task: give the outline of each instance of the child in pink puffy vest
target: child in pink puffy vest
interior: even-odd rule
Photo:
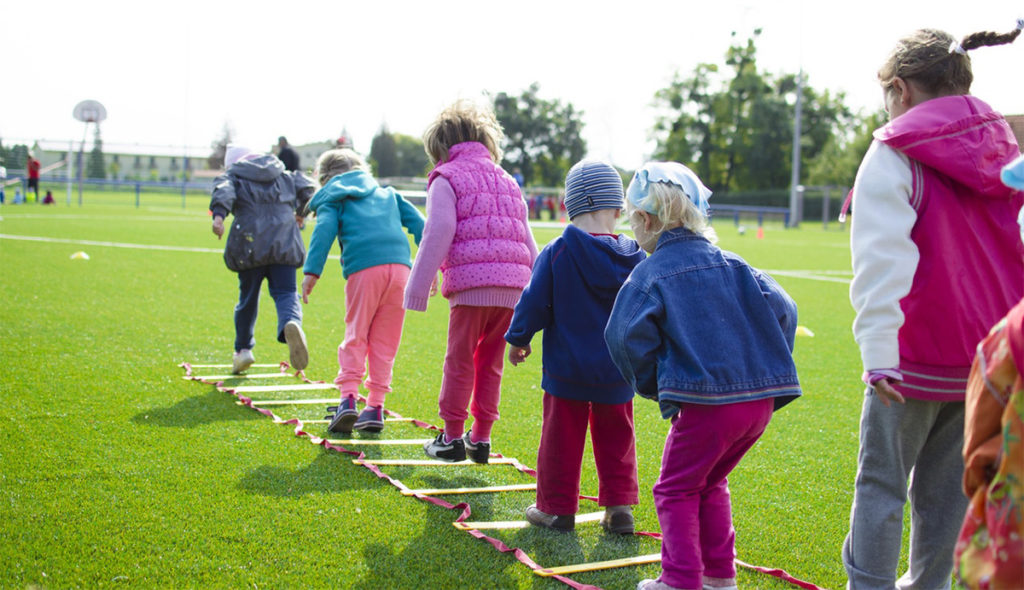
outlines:
[[[529,281],[537,249],[527,221],[527,207],[516,181],[498,165],[502,154],[498,144],[504,134],[491,109],[480,107],[468,101],[459,101],[442,111],[424,134],[425,149],[435,166],[428,179],[427,217],[423,235],[405,292],[404,308],[425,312],[429,296],[436,294],[436,275],[439,268],[442,274],[442,294],[449,300],[450,310],[447,347],[439,403],[445,430],[423,448],[429,456],[449,462],[464,461],[468,455],[476,463],[487,463],[490,452],[490,433],[497,418],[505,347],[504,336],[521,293]],[[473,430],[464,432],[464,424],[470,413],[474,416]]]

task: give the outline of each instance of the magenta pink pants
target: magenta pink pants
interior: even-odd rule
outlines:
[[[368,405],[383,406],[386,394],[390,392],[394,362],[401,339],[405,311],[403,307],[404,290],[411,269],[403,264],[385,264],[371,267],[348,276],[345,289],[346,323],[344,340],[338,349],[339,372],[335,382],[343,396],[356,396],[368,366],[368,378],[365,385],[368,392]]]
[[[602,506],[633,505],[638,504],[638,485],[633,422],[633,403],[609,404],[565,399],[545,393],[543,399],[543,419],[537,466],[537,507],[545,513],[558,515],[575,514],[578,509],[581,470],[587,431],[589,425],[599,484],[598,504]]]
[[[702,588],[702,576],[721,578],[735,578],[735,532],[732,523],[727,476],[762,434],[770,420],[774,403],[772,399],[722,405],[686,404],[673,422],[665,443],[660,478],[652,490],[662,533],[662,582],[677,588]]]
[[[447,349],[444,363],[441,389],[439,399],[439,416],[445,421],[445,434],[450,438],[462,437],[465,421],[470,413],[474,418],[474,440],[489,440],[492,425],[499,417],[500,388],[506,342],[503,337],[510,324],[513,309],[501,307],[483,307],[458,305],[450,309]]]

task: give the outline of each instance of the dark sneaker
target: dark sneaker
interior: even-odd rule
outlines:
[[[356,430],[374,433],[381,432],[384,426],[383,411],[383,407],[378,407],[366,406],[355,421],[352,427]]]
[[[444,441],[445,435],[442,430],[435,439],[424,445],[424,451],[429,456],[447,462],[460,462],[466,460],[466,452],[464,443],[462,438],[458,438],[448,443]]]
[[[634,519],[631,506],[628,505],[608,506],[600,522],[603,529],[609,533],[626,535],[635,533]]]
[[[471,440],[471,431],[467,431],[462,438],[466,453],[472,461],[481,464],[487,464],[489,460],[490,448],[490,442],[481,441],[474,444]]]
[[[304,370],[308,365],[308,351],[305,336],[300,324],[293,320],[286,323],[283,331],[286,342],[288,346],[290,363],[291,367],[296,370]]]
[[[525,513],[527,521],[533,525],[562,532],[570,532],[574,530],[575,518],[575,514],[563,515],[554,515],[545,513],[536,507],[536,505],[532,505],[527,508]]]
[[[350,433],[357,419],[358,413],[356,409],[356,398],[345,396],[340,402],[328,427],[329,432],[344,433]]]

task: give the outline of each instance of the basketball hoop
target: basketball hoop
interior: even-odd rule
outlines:
[[[74,107],[73,113],[74,119],[87,123],[98,123],[104,120],[107,115],[105,107],[97,101],[93,100],[85,100],[80,102]]]

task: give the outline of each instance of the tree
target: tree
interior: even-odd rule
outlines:
[[[430,162],[421,140],[412,136],[400,134],[394,134],[396,153],[398,164],[398,176],[407,177],[422,177],[427,175]]]
[[[378,177],[392,177],[398,175],[399,164],[397,156],[396,143],[393,135],[389,131],[386,124],[382,124],[380,129],[376,136],[371,140],[370,161]]]
[[[98,122],[95,126],[93,146],[87,159],[85,174],[86,178],[99,179],[106,179],[106,169],[105,160],[102,148],[102,141]]]
[[[690,78],[681,78],[677,72],[669,86],[656,92],[655,103],[660,109],[654,128],[654,137],[657,142],[655,158],[679,161],[692,167],[712,190],[739,190],[781,188],[790,184],[794,108],[798,86],[796,76],[788,74],[774,76],[757,70],[756,41],[761,32],[759,28],[745,43],[733,42],[725,54],[725,69],[721,71],[717,64],[698,64]],[[801,147],[803,161],[814,160],[836,134],[842,134],[856,119],[843,104],[843,94],[833,97],[829,92],[819,93],[805,83],[802,94]]]
[[[845,138],[841,135],[834,135],[808,167],[807,183],[811,185],[829,185],[845,187],[852,187],[859,165],[872,141],[874,131],[885,124],[888,118],[884,110],[880,109],[861,118],[861,125],[851,137]]]
[[[208,169],[215,170],[223,168],[224,164],[227,146],[231,143],[234,135],[234,131],[229,123],[225,122],[222,128],[220,137],[215,140],[211,143],[212,153],[207,159]]]
[[[519,168],[527,184],[536,181],[548,186],[562,185],[566,171],[586,153],[586,144],[581,135],[583,127],[582,112],[575,109],[571,103],[562,104],[559,100],[546,100],[538,96],[539,84],[535,82],[518,97],[502,92],[496,95],[493,100],[495,113],[505,132],[503,167],[510,170]]]

